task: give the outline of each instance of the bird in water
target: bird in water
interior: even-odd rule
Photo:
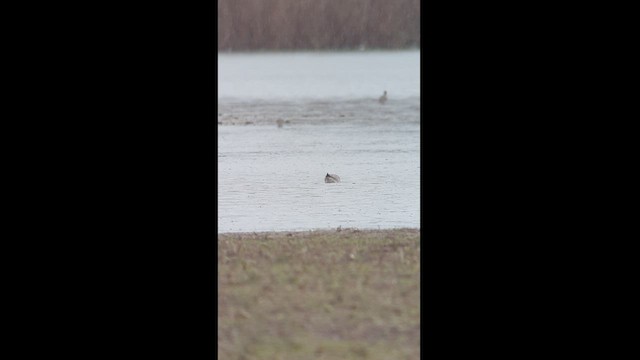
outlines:
[[[383,95],[378,99],[380,100],[378,100],[380,104],[384,104],[387,100],[387,91],[385,90]]]
[[[325,183],[335,183],[340,182],[340,178],[339,176],[335,174],[331,174],[327,173],[325,179]]]

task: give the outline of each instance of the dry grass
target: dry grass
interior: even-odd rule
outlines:
[[[355,230],[285,233],[224,234],[218,236],[218,357],[222,359],[418,359],[420,354],[420,231],[412,229],[361,231]]]

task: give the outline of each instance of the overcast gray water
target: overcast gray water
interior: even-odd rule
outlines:
[[[394,52],[218,54],[219,97],[218,118],[218,232],[285,231],[337,228],[381,229],[404,227],[420,228],[420,134],[419,51],[398,51]],[[326,173],[338,174],[343,182],[331,184],[323,183]],[[377,100],[384,90],[388,91],[388,101],[382,106]],[[283,127],[276,126],[279,119]]]

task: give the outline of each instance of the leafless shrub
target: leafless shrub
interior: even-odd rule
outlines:
[[[414,0],[241,0],[218,0],[218,51],[233,50],[353,49],[358,48],[405,48],[420,45],[420,0]]]

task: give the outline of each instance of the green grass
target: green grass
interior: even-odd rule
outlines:
[[[362,231],[354,230],[301,232],[293,233],[218,234],[218,357],[222,359],[418,359],[420,354],[420,231],[413,229]]]

